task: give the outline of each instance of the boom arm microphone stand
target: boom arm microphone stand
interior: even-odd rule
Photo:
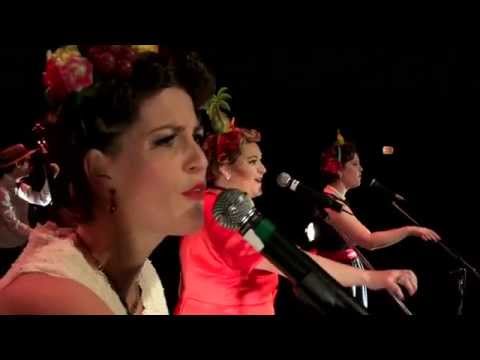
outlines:
[[[466,282],[466,269],[470,270],[473,275],[480,281],[480,275],[476,268],[474,267],[453,250],[447,246],[444,242],[438,240],[437,244],[452,258],[459,263],[464,266],[457,271],[464,275],[459,278],[459,282],[458,287],[460,294],[460,304],[457,313],[459,315],[461,315],[463,310],[463,304],[464,290]],[[403,209],[399,205],[396,201],[392,201],[392,206],[396,209],[409,220],[409,221],[417,226],[421,226],[419,222],[416,220]]]

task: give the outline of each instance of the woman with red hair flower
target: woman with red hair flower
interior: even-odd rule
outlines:
[[[323,190],[324,194],[338,202],[342,203],[346,212],[337,212],[327,208],[315,210],[314,221],[307,227],[306,231],[310,241],[310,245],[316,253],[325,257],[361,268],[365,267],[359,257],[359,252],[353,247],[358,246],[370,250],[375,250],[393,245],[411,236],[434,241],[440,240],[440,236],[430,229],[413,226],[409,226],[383,231],[372,232],[355,217],[346,200],[346,195],[349,190],[356,188],[361,184],[363,170],[358,153],[354,144],[345,141],[339,130],[336,143],[323,152],[321,158],[321,175],[326,185]],[[368,306],[366,288],[360,289],[353,287],[353,294],[362,302],[364,306]]]

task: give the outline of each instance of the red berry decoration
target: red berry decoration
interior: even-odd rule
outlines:
[[[137,56],[135,52],[132,48],[128,46],[124,46],[120,51],[117,52],[118,56],[116,56],[117,60],[122,59],[126,60],[133,63]]]
[[[100,73],[105,75],[109,75],[113,73],[115,71],[116,65],[115,57],[110,53],[108,52],[104,52],[102,53],[98,53],[94,55],[94,58],[92,58],[92,61],[96,70]]]
[[[121,54],[123,50],[124,45],[110,45],[112,46],[108,46],[108,51],[112,53],[115,57]]]
[[[132,62],[125,59],[121,59],[117,61],[116,67],[116,71],[117,75],[123,78],[129,78],[132,73],[133,67]]]

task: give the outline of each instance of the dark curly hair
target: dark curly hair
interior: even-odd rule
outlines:
[[[167,57],[156,53],[144,53],[134,63],[131,75],[127,78],[100,78],[90,87],[78,93],[71,94],[56,110],[56,122],[50,130],[49,141],[51,145],[52,158],[60,164],[62,178],[57,187],[57,196],[62,206],[71,210],[83,221],[90,221],[93,216],[93,196],[83,169],[83,160],[89,150],[94,149],[112,153],[118,151],[118,138],[136,121],[140,107],[148,99],[165,89],[172,87],[178,87],[186,91],[191,97],[197,112],[215,90],[214,78],[196,54],[179,53],[171,54]]]

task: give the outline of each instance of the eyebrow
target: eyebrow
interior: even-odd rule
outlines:
[[[170,125],[166,125],[164,126],[158,127],[151,130],[146,134],[149,135],[150,135],[156,132],[166,130],[172,130],[176,132],[180,131],[184,128],[178,126]]]
[[[256,159],[261,158],[261,154],[260,156],[254,155],[252,155],[248,157],[248,160],[252,159]]]
[[[149,135],[150,135],[159,131],[168,130],[172,130],[177,133],[185,130],[185,127],[183,126],[167,125],[159,127],[158,127],[151,130],[146,134]],[[194,132],[200,131],[198,130],[203,130],[203,126],[200,125],[202,124],[199,124],[195,127]]]

